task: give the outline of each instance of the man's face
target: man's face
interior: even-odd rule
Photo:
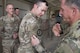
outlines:
[[[19,9],[16,9],[15,12],[16,15],[19,15]]]
[[[36,13],[37,17],[39,17],[43,16],[45,12],[46,12],[48,7],[47,7],[45,3],[42,3],[38,6],[37,4]]]
[[[6,10],[7,13],[11,15],[14,13],[14,9],[13,5],[7,5]]]
[[[72,9],[68,6],[65,4],[65,0],[61,0],[61,6],[60,13],[62,16],[64,21],[65,20],[68,22],[70,22],[72,17]]]

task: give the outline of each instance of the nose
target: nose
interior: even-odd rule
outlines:
[[[44,15],[44,12],[42,12],[42,15]]]
[[[62,17],[62,10],[60,10],[59,13]]]

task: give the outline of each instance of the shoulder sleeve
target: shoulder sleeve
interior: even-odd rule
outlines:
[[[3,37],[4,25],[4,21],[3,20],[4,16],[0,17],[0,36]]]
[[[32,33],[33,33],[31,24],[32,23],[28,22],[28,18],[27,20],[28,16],[25,16],[22,21],[20,25],[19,32],[19,36],[20,42],[25,43],[30,43],[31,32]]]
[[[72,36],[76,38],[79,38],[80,36],[80,26],[77,26],[79,27],[75,27],[77,28],[73,31]]]
[[[38,45],[36,45],[35,48],[39,53],[43,53],[47,51],[41,46],[41,44]]]
[[[14,19],[15,19],[14,24],[15,28],[14,26],[15,29],[13,31],[17,33],[19,32],[19,30],[20,20],[18,16],[15,16]]]
[[[20,21],[20,17],[17,16],[18,23],[20,23],[21,19]]]
[[[24,37],[28,35],[25,33],[26,28],[25,30],[25,27],[28,27],[26,25],[26,21],[24,17],[20,25],[19,30],[19,36],[20,42],[25,43],[26,43],[26,39],[28,39]]]

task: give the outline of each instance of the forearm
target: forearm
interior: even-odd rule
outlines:
[[[46,52],[45,48],[43,48],[41,44],[39,44],[33,47],[40,53],[45,53]]]

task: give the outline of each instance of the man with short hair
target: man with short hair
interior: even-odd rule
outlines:
[[[20,11],[19,8],[14,8],[14,16],[17,16],[15,17],[19,20],[19,24],[18,22],[19,26],[21,22],[21,18],[19,16]],[[14,49],[14,53],[18,53],[17,52],[19,45],[19,38],[18,36],[15,40]]]
[[[64,35],[65,37],[61,40],[61,44],[59,44],[57,49],[56,49],[54,53],[80,53],[80,0],[60,0],[61,2],[61,6],[60,13],[65,21],[70,24],[70,27],[66,30],[68,31],[65,31]],[[57,25],[53,27],[53,31],[55,35],[60,35],[60,33],[61,29],[59,25]]]
[[[46,51],[45,50],[41,45],[38,38],[37,37],[37,32],[39,28],[38,18],[44,15],[44,14],[47,10],[48,9],[48,5],[46,1],[44,0],[39,0],[35,1],[35,2],[31,11],[28,12],[24,17],[20,25],[19,31],[19,35],[20,45],[18,49],[18,53],[35,53],[34,48],[37,52],[41,53]]]
[[[14,8],[14,15],[18,17],[17,18],[21,21],[21,20],[20,16],[19,18],[20,10],[19,8]]]
[[[20,12],[19,8],[14,8],[14,9],[15,12],[14,12],[18,17]]]
[[[3,28],[1,29],[0,30],[2,32],[0,32],[2,35],[1,34],[2,39],[3,53],[13,53],[13,50],[14,40],[17,38],[18,32],[19,23],[18,25],[19,21],[15,15],[14,17],[14,8],[13,4],[10,3],[6,5],[6,9],[7,15],[6,16],[2,16],[0,19],[0,23],[2,23],[0,26]]]

